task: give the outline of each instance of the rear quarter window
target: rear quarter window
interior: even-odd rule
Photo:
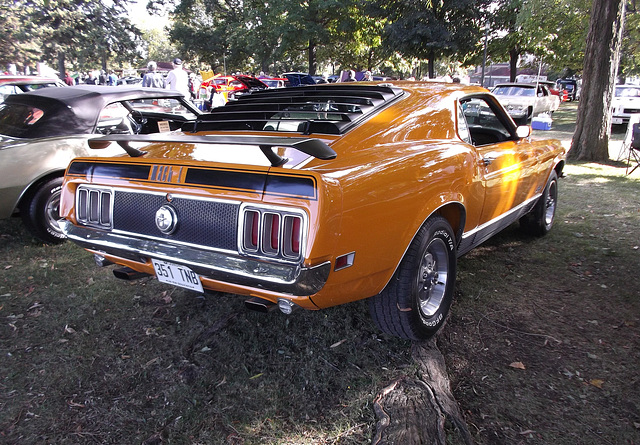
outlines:
[[[0,134],[12,137],[29,137],[29,133],[34,124],[40,121],[44,115],[44,111],[37,107],[20,104],[2,104],[0,107]]]

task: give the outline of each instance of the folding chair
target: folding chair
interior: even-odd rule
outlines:
[[[629,175],[639,167],[640,167],[640,123],[635,123],[637,124],[633,124],[632,132],[633,132],[631,143],[629,149],[629,153],[627,158],[627,162],[626,175]]]

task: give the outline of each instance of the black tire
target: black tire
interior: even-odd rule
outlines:
[[[52,244],[58,244],[65,241],[66,237],[56,223],[60,220],[59,211],[60,197],[63,178],[57,177],[46,181],[39,185],[22,203],[20,207],[20,213],[24,223],[28,229],[34,236],[47,243]]]
[[[541,196],[533,209],[519,220],[521,229],[527,234],[535,236],[545,236],[551,229],[555,219],[555,214],[557,206],[558,186],[558,177],[556,172],[552,171],[545,188]]]
[[[456,270],[456,244],[452,229],[447,220],[439,216],[430,217],[421,228],[406,253],[392,279],[381,293],[369,299],[369,309],[374,322],[383,332],[403,338],[419,341],[432,337],[444,324],[453,300]]]

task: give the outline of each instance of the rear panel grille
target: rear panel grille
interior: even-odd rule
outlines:
[[[239,204],[219,201],[190,199],[182,197],[173,197],[169,204],[165,195],[127,192],[117,190],[114,197],[113,228],[120,231],[154,237],[158,237],[179,242],[205,246],[212,248],[237,251],[237,225]],[[178,223],[174,232],[169,235],[165,235],[156,227],[155,216],[158,209],[165,204],[170,205],[176,212]]]
[[[163,239],[173,243],[227,251],[269,260],[298,263],[304,259],[308,226],[308,215],[301,209],[209,199],[198,199],[185,196],[94,187],[81,185],[76,192],[76,216],[78,223],[123,234],[155,239]],[[179,249],[174,254],[179,257]]]

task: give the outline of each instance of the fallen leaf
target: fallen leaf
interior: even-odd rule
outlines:
[[[67,325],[65,325],[64,331],[65,333],[74,334],[76,333],[75,329],[72,328]]]
[[[264,373],[261,373],[257,374],[249,378],[251,380],[256,379],[262,376],[263,374]]]
[[[602,389],[602,385],[604,384],[604,381],[599,379],[591,379],[589,382],[591,385],[596,387],[600,389]]]
[[[512,362],[509,366],[513,368],[524,370],[526,369],[524,364],[521,362]]]
[[[12,265],[8,265],[3,268],[6,270],[11,269],[13,266]]]

